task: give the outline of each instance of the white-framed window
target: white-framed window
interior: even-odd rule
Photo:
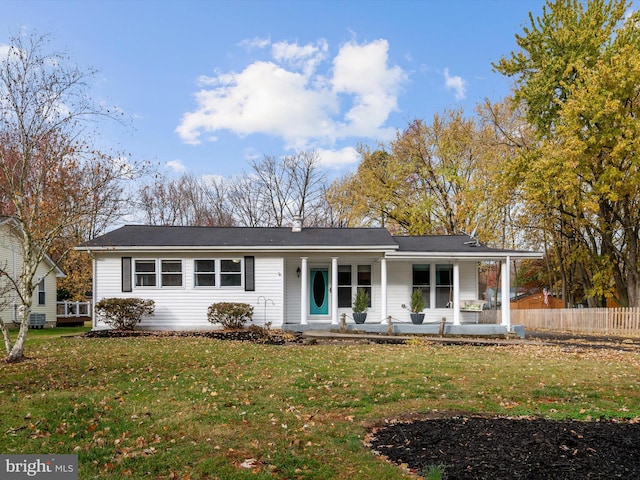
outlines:
[[[351,307],[353,294],[352,291],[352,269],[351,265],[338,265],[338,308],[347,308]]]
[[[134,281],[135,287],[159,287],[164,288],[181,287],[184,285],[183,276],[183,261],[178,259],[134,259]]]
[[[436,301],[435,308],[447,308],[453,300],[453,264],[437,264],[435,272],[436,276],[435,282],[436,286]]]
[[[194,287],[216,287],[216,263],[215,259],[196,259],[194,262]]]
[[[198,259],[194,260],[194,286],[205,288],[229,288],[242,287],[243,283],[243,259],[239,258],[225,258],[221,259]]]
[[[426,308],[449,308],[453,299],[453,264],[412,264],[412,290],[418,289],[422,291],[423,298],[426,303]]]
[[[182,287],[183,283],[182,266],[182,260],[166,260],[160,260],[161,268],[161,287]]]
[[[429,264],[412,264],[412,290],[422,290],[422,297],[425,303],[425,308],[430,308],[430,297],[431,287],[430,289],[431,282],[430,275],[431,269]]]
[[[238,258],[236,259],[220,259],[220,287],[242,287],[242,260]]]
[[[38,296],[38,305],[45,305],[46,301],[45,279],[43,276],[38,282],[38,286],[37,290]]]
[[[357,265],[357,282],[356,289],[362,289],[368,294],[369,298],[369,302],[368,307],[371,307],[372,289],[372,269],[371,265]]]
[[[372,297],[372,267],[369,263],[362,265],[338,265],[338,308],[351,308],[355,294],[358,288],[361,288],[367,292],[369,296],[369,307],[371,307]],[[355,275],[351,272],[355,271]]]
[[[143,259],[145,260],[136,259],[134,262],[134,269],[135,287],[157,287],[157,282],[156,263],[155,259]]]

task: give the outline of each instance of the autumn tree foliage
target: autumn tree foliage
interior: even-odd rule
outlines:
[[[518,177],[523,199],[532,215],[536,215],[552,243],[565,286],[579,284],[591,306],[602,305],[606,297],[616,296],[620,305],[640,306],[640,187],[640,160],[636,143],[640,129],[638,98],[640,94],[640,14],[630,11],[630,3],[624,0],[589,0],[585,2],[565,0],[546,4],[540,17],[530,16],[530,23],[516,39],[520,49],[494,65],[496,70],[515,79],[514,98],[526,105],[528,121],[535,127],[536,147],[525,152],[511,165],[511,172]],[[570,296],[572,292],[565,288],[565,295]]]
[[[36,287],[36,270],[46,254],[53,250],[58,260],[63,259],[75,243],[64,239],[76,237],[89,237],[101,231],[119,213],[123,201],[118,181],[134,177],[135,169],[132,165],[97,150],[86,131],[90,120],[99,115],[110,115],[90,102],[85,87],[95,71],[78,69],[65,55],[47,52],[48,37],[35,35],[27,36],[19,35],[12,38],[6,55],[0,59],[0,202],[2,214],[10,216],[16,222],[15,234],[21,247],[22,267],[16,274],[3,271],[3,278],[10,283],[17,296],[20,327],[16,340],[12,342],[9,335],[4,335],[8,361],[17,361],[23,358],[33,294]],[[0,329],[5,333],[5,324],[0,320]]]
[[[505,216],[502,210],[506,202],[497,202],[494,194],[494,175],[498,174],[496,149],[497,145],[492,143],[490,124],[485,125],[476,118],[465,116],[461,110],[449,110],[433,117],[431,124],[419,119],[414,120],[387,145],[381,145],[376,150],[360,146],[361,162],[356,172],[334,183],[329,192],[330,203],[338,211],[343,212],[344,223],[350,226],[361,225],[381,225],[395,233],[415,235],[471,233],[475,231],[484,239],[499,241]]]

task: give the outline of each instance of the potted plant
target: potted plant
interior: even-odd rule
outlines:
[[[425,315],[422,311],[426,306],[425,302],[422,295],[422,290],[418,289],[414,289],[411,294],[410,311],[410,316],[413,324],[422,324],[424,319]]]
[[[353,316],[355,323],[360,324],[364,323],[367,315],[366,311],[369,305],[370,297],[366,290],[358,288],[355,295],[352,306]]]

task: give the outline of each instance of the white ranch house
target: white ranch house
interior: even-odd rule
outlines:
[[[505,333],[512,330],[509,308],[510,260],[542,257],[538,252],[500,250],[481,245],[464,235],[442,236],[392,236],[385,228],[302,228],[299,223],[292,228],[202,227],[126,225],[77,247],[92,255],[94,275],[93,303],[107,297],[136,297],[155,300],[156,314],[140,323],[140,328],[172,330],[208,329],[207,308],[214,302],[244,302],[254,306],[253,323],[294,331],[337,328],[344,313],[349,327],[354,328],[351,305],[357,288],[362,288],[370,293],[371,303],[365,324],[356,325],[359,330],[387,331],[389,319],[398,331],[426,333],[445,317],[447,333]],[[475,325],[477,313],[465,311],[464,304],[478,302],[478,264],[482,261],[501,261],[503,279],[501,325]],[[408,307],[413,289],[421,289],[426,303],[424,325],[411,325]],[[94,329],[107,327],[94,317]]]

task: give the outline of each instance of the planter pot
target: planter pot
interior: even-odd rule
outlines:
[[[411,320],[413,324],[422,324],[424,320],[425,314],[423,313],[410,313]]]
[[[354,311],[353,316],[353,320],[354,318],[355,323],[360,324],[364,323],[366,319],[367,315],[367,313],[365,312],[355,313]]]

